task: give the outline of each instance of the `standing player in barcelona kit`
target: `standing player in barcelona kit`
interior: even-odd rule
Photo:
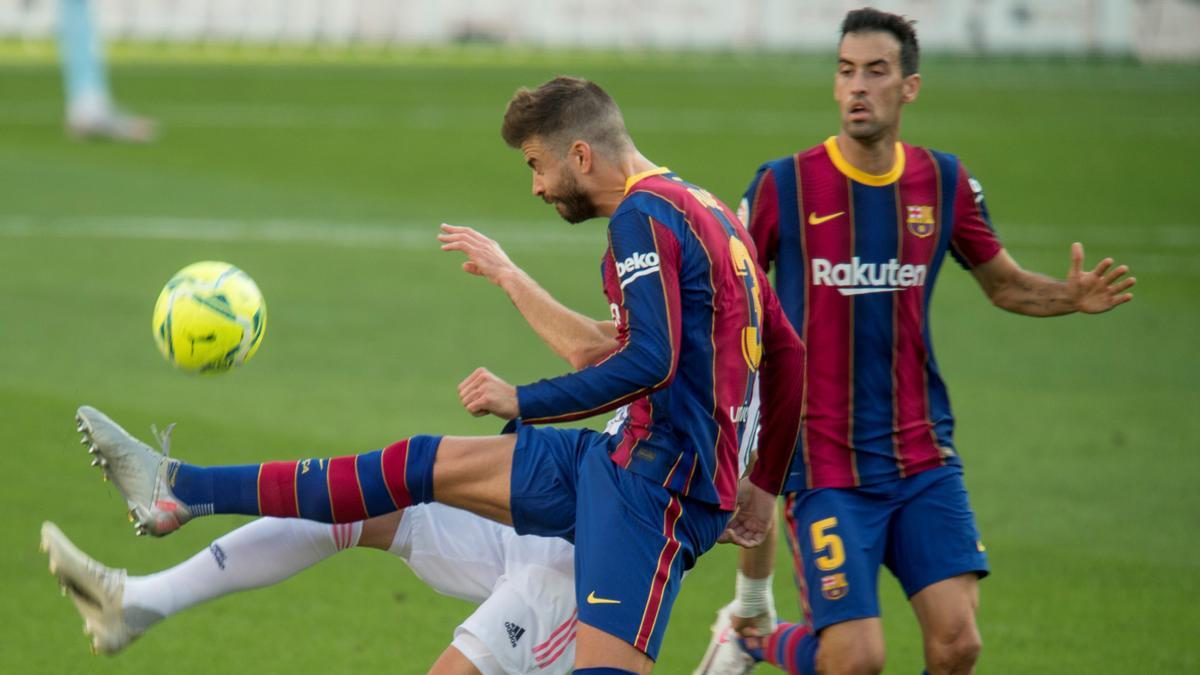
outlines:
[[[500,285],[542,339],[581,370],[516,388],[481,368],[459,385],[459,397],[469,413],[521,420],[514,432],[492,437],[412,436],[378,451],[352,456],[227,467],[199,467],[153,452],[94,408],[81,407],[77,420],[100,464],[126,499],[139,532],[162,536],[196,516],[229,513],[354,522],[434,499],[516,527],[517,532],[574,539],[578,620],[576,672],[603,675],[651,671],[683,573],[726,532],[735,542],[754,546],[763,536],[761,498],[727,528],[747,458],[738,448],[754,393],[761,391],[763,419],[759,458],[748,480],[772,497],[782,489],[799,430],[803,348],[750,250],[751,239],[733,213],[708,193],[645,159],[632,143],[615,102],[593,82],[559,77],[533,90],[517,91],[504,117],[503,138],[521,151],[533,173],[533,191],[572,223],[608,215],[609,246],[602,260],[604,291],[611,304],[613,321],[598,322],[561,306],[527,276],[495,263],[486,246],[470,233],[450,228],[441,236],[445,248],[468,254],[464,268]],[[626,405],[628,413],[615,435],[531,425],[593,416]]]
[[[787,482],[785,515],[806,622],[773,627],[768,597],[770,547],[743,551],[737,599],[720,613],[710,648],[698,673],[742,673],[763,659],[794,673],[878,673],[884,666],[884,644],[876,584],[881,562],[898,577],[921,625],[928,673],[970,673],[982,646],[975,622],[979,580],[989,572],[987,560],[965,492],[946,389],[933,356],[928,326],[928,309],[935,279],[947,252],[972,273],[992,302],[1003,309],[1032,316],[1104,312],[1128,300],[1133,280],[1106,258],[1092,271],[1082,271],[1083,246],[1073,244],[1069,274],[1065,282],[1021,269],[1003,248],[991,226],[981,188],[955,156],[898,142],[901,106],[916,99],[920,85],[916,31],[907,19],[868,8],[849,12],[843,24],[834,94],[843,116],[840,134],[811,149],[763,165],[748,189],[739,215],[746,221],[764,266],[774,263],[779,300],[805,342],[808,358],[802,439]],[[746,635],[770,635],[744,643],[732,638],[731,627]]]

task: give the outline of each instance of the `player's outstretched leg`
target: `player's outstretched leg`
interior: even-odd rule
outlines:
[[[84,631],[91,639],[92,653],[112,654],[118,652],[139,636],[154,620],[150,617],[137,611],[126,613],[122,602],[126,580],[126,571],[111,569],[82,553],[51,521],[42,524],[40,549],[49,555],[49,570],[57,577],[64,593],[70,595],[84,622]]]
[[[94,456],[92,463],[104,472],[104,477],[112,482],[126,501],[137,535],[163,536],[177,529],[193,517],[193,510],[174,496],[169,481],[169,474],[181,464],[156,451],[132,436],[107,416],[90,406],[82,406],[76,413],[77,430],[83,434],[82,442],[88,446],[88,452]],[[169,450],[169,429],[162,439],[164,452]]]
[[[276,584],[348,548],[357,546],[363,523],[327,524],[295,519],[262,518],[245,525],[215,540],[212,544],[176,566],[147,576],[129,576],[125,570],[110,569],[80,552],[52,522],[42,525],[42,549],[49,554],[51,571],[73,598],[85,622],[85,632],[92,637],[93,652],[116,654],[153,625],[170,616],[217,597]],[[398,512],[389,524],[393,533],[400,516]]]
[[[85,623],[85,632],[92,637],[93,652],[115,654],[159,621],[206,601],[229,594],[273,585],[358,543],[363,523],[336,524],[332,525],[301,520],[264,518],[256,520],[223,536],[187,560],[171,568],[146,576],[129,576],[125,570],[110,569],[78,550],[53,523],[43,523],[41,549],[50,556],[50,569],[73,599]],[[399,512],[393,520],[399,522]]]
[[[160,453],[133,437],[107,416],[90,406],[80,407],[76,419],[96,466],[100,467],[125,498],[138,535],[165,536],[194,517],[215,514],[263,515],[342,523],[360,521],[433,500],[433,464],[442,440],[440,436],[415,436],[370,453],[340,457],[284,461],[239,466],[199,467],[167,456],[169,433],[160,439],[164,452]],[[478,463],[490,461],[489,456],[473,457],[470,443],[457,454],[464,459],[445,463],[441,500],[499,520],[505,517],[504,509],[486,509],[472,501],[481,479]],[[507,504],[507,480],[499,491]]]

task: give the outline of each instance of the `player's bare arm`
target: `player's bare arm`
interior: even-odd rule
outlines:
[[[776,548],[776,515],[774,511],[764,541],[759,546],[739,549],[739,568],[736,601],[730,615],[731,625],[738,634],[747,639],[749,647],[760,647],[762,638],[769,635],[774,628],[774,604],[771,592]]]
[[[443,224],[438,238],[442,245],[442,251],[462,251],[468,258],[463,263],[463,271],[483,277],[503,289],[528,323],[545,343],[576,370],[594,363],[617,348],[615,324],[611,321],[598,321],[568,308],[557,301],[521,268],[514,264],[497,242],[469,227]]]
[[[1082,244],[1077,242],[1071,246],[1069,273],[1064,281],[1021,268],[1006,250],[1002,250],[991,260],[972,269],[972,273],[995,306],[1015,313],[1041,317],[1055,316],[1077,312],[1094,314],[1105,312],[1132,299],[1129,289],[1136,283],[1135,277],[1124,277],[1130,269],[1125,265],[1114,266],[1112,258],[1104,258],[1091,270],[1083,270],[1084,253]]]
[[[755,485],[747,478],[743,478],[740,483],[736,511],[718,541],[722,543],[734,543],[743,547],[752,548],[760,545],[771,527],[777,496]]]

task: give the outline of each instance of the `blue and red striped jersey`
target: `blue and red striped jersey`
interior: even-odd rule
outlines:
[[[748,233],[730,209],[707,192],[662,168],[629,178],[624,199],[610,218],[608,247],[601,264],[604,291],[618,329],[616,350],[604,359],[577,372],[518,387],[518,402],[524,423],[543,423],[578,419],[629,405],[609,453],[614,462],[675,492],[731,510],[747,457],[739,455],[739,442],[757,383],[761,390],[763,413],[759,460],[750,479],[777,494],[783,487],[798,435],[802,381],[791,376],[804,368],[803,348],[759,266]]]
[[[934,357],[929,328],[929,304],[935,280],[947,251],[967,268],[989,261],[1002,249],[990,223],[981,188],[955,156],[898,142],[893,170],[883,175],[866,174],[849,165],[832,137],[821,145],[762,165],[744,197],[739,215],[747,222],[764,268],[774,263],[776,288],[785,312],[805,342],[808,359],[801,441],[787,479],[787,490],[867,485],[959,462],[953,440],[953,421],[947,391]]]

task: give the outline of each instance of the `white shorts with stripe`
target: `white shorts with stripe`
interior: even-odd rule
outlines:
[[[477,610],[455,629],[453,644],[486,675],[533,673],[571,673],[575,655],[576,609],[574,583],[574,546],[558,538],[517,535],[513,529],[459,509],[432,503],[406,508],[392,550],[406,561],[416,575],[437,592],[480,604]]]

